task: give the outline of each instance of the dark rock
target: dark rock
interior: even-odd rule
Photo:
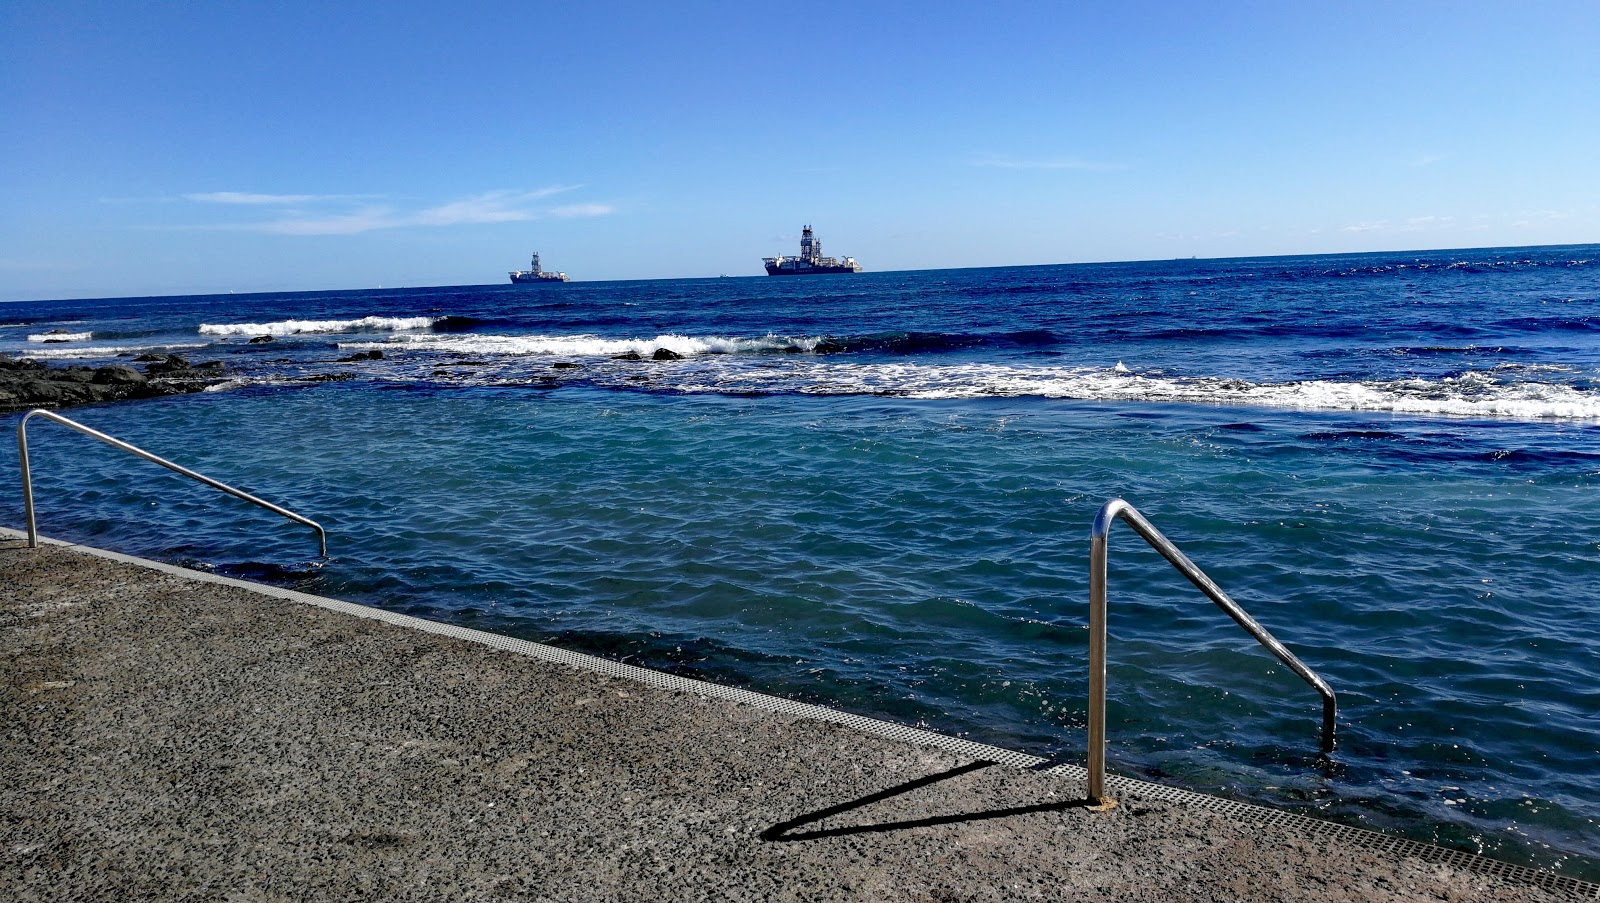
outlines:
[[[132,359],[136,363],[140,363],[162,361],[166,359],[166,355],[156,354],[147,352]]]
[[[119,384],[142,383],[147,381],[147,377],[131,367],[118,365],[102,367],[93,371],[93,382],[99,384]]]
[[[60,404],[63,400],[66,389],[63,384],[38,380],[30,380],[19,384],[18,394],[30,406],[37,405],[52,406]]]
[[[168,374],[192,369],[187,359],[179,355],[170,354],[162,357],[162,359],[148,364],[146,368],[146,373],[153,376],[164,374]]]
[[[581,364],[575,362],[559,361],[552,364],[554,369],[574,369],[581,368]]]
[[[357,374],[345,372],[315,375],[302,378],[301,382],[321,383],[322,382],[334,382],[350,380],[357,378]]]
[[[0,355],[0,370],[16,372],[42,371],[47,369],[47,364],[31,359],[14,359],[7,356]]]
[[[381,350],[374,349],[374,350],[369,351],[367,355],[369,359],[376,360],[381,360],[385,358],[385,353]]]
[[[652,356],[651,360],[658,361],[670,361],[681,360],[683,356],[666,348],[657,348]]]
[[[185,361],[183,368],[168,372],[178,377],[151,379],[124,364],[90,369],[85,366],[51,367],[37,361],[0,358],[0,413],[22,410],[34,407],[57,408],[81,404],[149,398],[197,392],[218,382],[216,366],[198,370],[188,369]],[[149,366],[159,375],[161,367],[168,364],[169,356],[161,356]],[[202,378],[209,373],[213,378]]]
[[[250,338],[247,344],[257,344],[270,343],[274,341],[274,337],[270,335],[262,335]]]
[[[621,354],[614,356],[612,360],[633,361],[641,361],[642,357],[638,352],[630,350]]]
[[[225,364],[219,360],[214,360],[201,363],[195,366],[195,369],[212,370],[219,370],[225,368]]]

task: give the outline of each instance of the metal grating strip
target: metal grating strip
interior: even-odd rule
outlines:
[[[652,686],[735,702],[771,711],[845,726],[867,735],[942,749],[956,755],[1055,775],[1086,786],[1089,772],[1082,765],[1052,764],[1042,757],[743,689],[733,688],[514,638],[282,588],[199,571],[101,549],[40,537],[42,543],[69,547],[96,556],[190,579],[244,589],[255,593],[457,639]],[[1600,900],[1600,884],[1365,829],[1125,777],[1108,775],[1107,784],[1119,794],[1198,808],[1238,818],[1263,827],[1277,827],[1307,835],[1334,838],[1374,852],[1444,864],[1578,898]],[[0,526],[0,537],[26,540],[26,534]]]

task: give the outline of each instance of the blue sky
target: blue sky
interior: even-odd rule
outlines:
[[[438,3],[98,3],[9,0],[0,10],[0,300],[502,282],[534,249],[578,280],[759,274],[761,256],[794,251],[802,223],[814,223],[828,253],[854,255],[870,270],[1143,259],[1600,242],[1600,4],[1592,0],[1516,3],[851,3],[474,3],[453,11]]]

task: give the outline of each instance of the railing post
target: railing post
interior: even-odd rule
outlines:
[[[20,471],[23,490],[25,515],[29,548],[38,548],[38,541],[28,448],[26,437],[26,424],[31,412],[22,418],[17,430],[17,437]]]
[[[1118,517],[1290,670],[1312,686],[1323,699],[1322,750],[1326,754],[1334,750],[1337,704],[1332,689],[1232,599],[1179,549],[1132,506],[1120,498],[1107,501],[1098,512],[1091,531],[1090,566],[1089,666],[1087,798],[1093,808],[1110,808],[1115,802],[1105,795],[1107,596],[1109,531]]]
[[[1126,503],[1115,500],[1102,507],[1091,531],[1090,567],[1088,746],[1088,776],[1087,799],[1092,806],[1104,806],[1112,802],[1105,794],[1107,646],[1107,597],[1109,529],[1112,520]]]

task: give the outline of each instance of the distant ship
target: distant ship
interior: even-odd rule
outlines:
[[[569,282],[569,277],[563,272],[548,272],[541,269],[540,254],[536,251],[532,255],[530,269],[525,271],[519,270],[509,272],[511,282],[519,284],[549,282]]]
[[[815,238],[811,226],[807,224],[803,230],[800,246],[800,255],[793,257],[773,257],[763,258],[767,275],[789,275],[859,273],[863,268],[851,257],[846,257],[842,260],[822,256],[821,241]]]

